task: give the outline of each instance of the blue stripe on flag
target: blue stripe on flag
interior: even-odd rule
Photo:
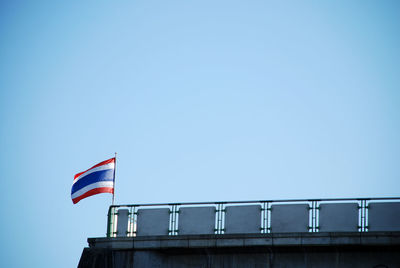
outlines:
[[[101,181],[113,181],[114,171],[114,169],[107,169],[109,170],[104,170],[91,173],[81,178],[75,183],[74,183],[72,187],[71,194],[72,194],[88,185]]]

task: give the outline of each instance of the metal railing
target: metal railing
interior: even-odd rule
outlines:
[[[199,202],[173,203],[134,204],[130,205],[114,205],[110,206],[108,212],[107,233],[107,237],[116,237],[117,231],[118,210],[123,208],[129,210],[127,233],[127,237],[135,237],[137,230],[137,217],[139,208],[169,208],[170,211],[168,235],[173,236],[178,235],[179,215],[179,209],[185,207],[197,207],[206,205],[215,206],[215,234],[221,235],[225,233],[225,209],[227,205],[233,206],[238,205],[261,205],[261,228],[260,233],[271,233],[271,206],[279,204],[308,204],[309,208],[309,215],[308,232],[319,232],[319,212],[321,204],[344,203],[358,203],[358,232],[368,232],[368,211],[370,202],[381,202],[396,201],[400,202],[400,197],[385,197],[383,198],[341,198],[319,199],[298,199],[276,200],[244,201]]]

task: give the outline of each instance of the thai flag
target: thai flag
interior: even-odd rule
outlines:
[[[103,193],[110,193],[114,194],[115,158],[111,158],[97,164],[85,171],[79,173],[74,176],[74,181],[72,186],[71,195],[72,200],[74,204],[78,203],[80,200],[93,195]]]

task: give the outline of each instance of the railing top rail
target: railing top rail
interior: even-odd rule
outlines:
[[[364,200],[368,201],[391,200],[400,200],[400,197],[375,197],[369,198],[371,197],[365,198],[334,198],[300,199],[289,199],[267,200],[259,200],[237,201],[222,201],[200,202],[190,202],[168,203],[155,203],[133,204],[129,204],[111,205],[110,207],[116,208],[121,207],[134,207],[157,206],[169,206],[176,205],[180,206],[189,205],[206,205],[229,204],[237,204],[260,203],[278,203],[301,202],[311,202],[316,201],[320,202],[329,201],[359,201]]]

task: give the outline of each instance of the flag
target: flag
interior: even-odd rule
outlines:
[[[80,200],[90,196],[102,193],[110,193],[114,194],[114,190],[115,158],[111,158],[97,164],[85,171],[79,173],[74,176],[74,179],[71,192],[71,197],[74,204],[78,203]]]

